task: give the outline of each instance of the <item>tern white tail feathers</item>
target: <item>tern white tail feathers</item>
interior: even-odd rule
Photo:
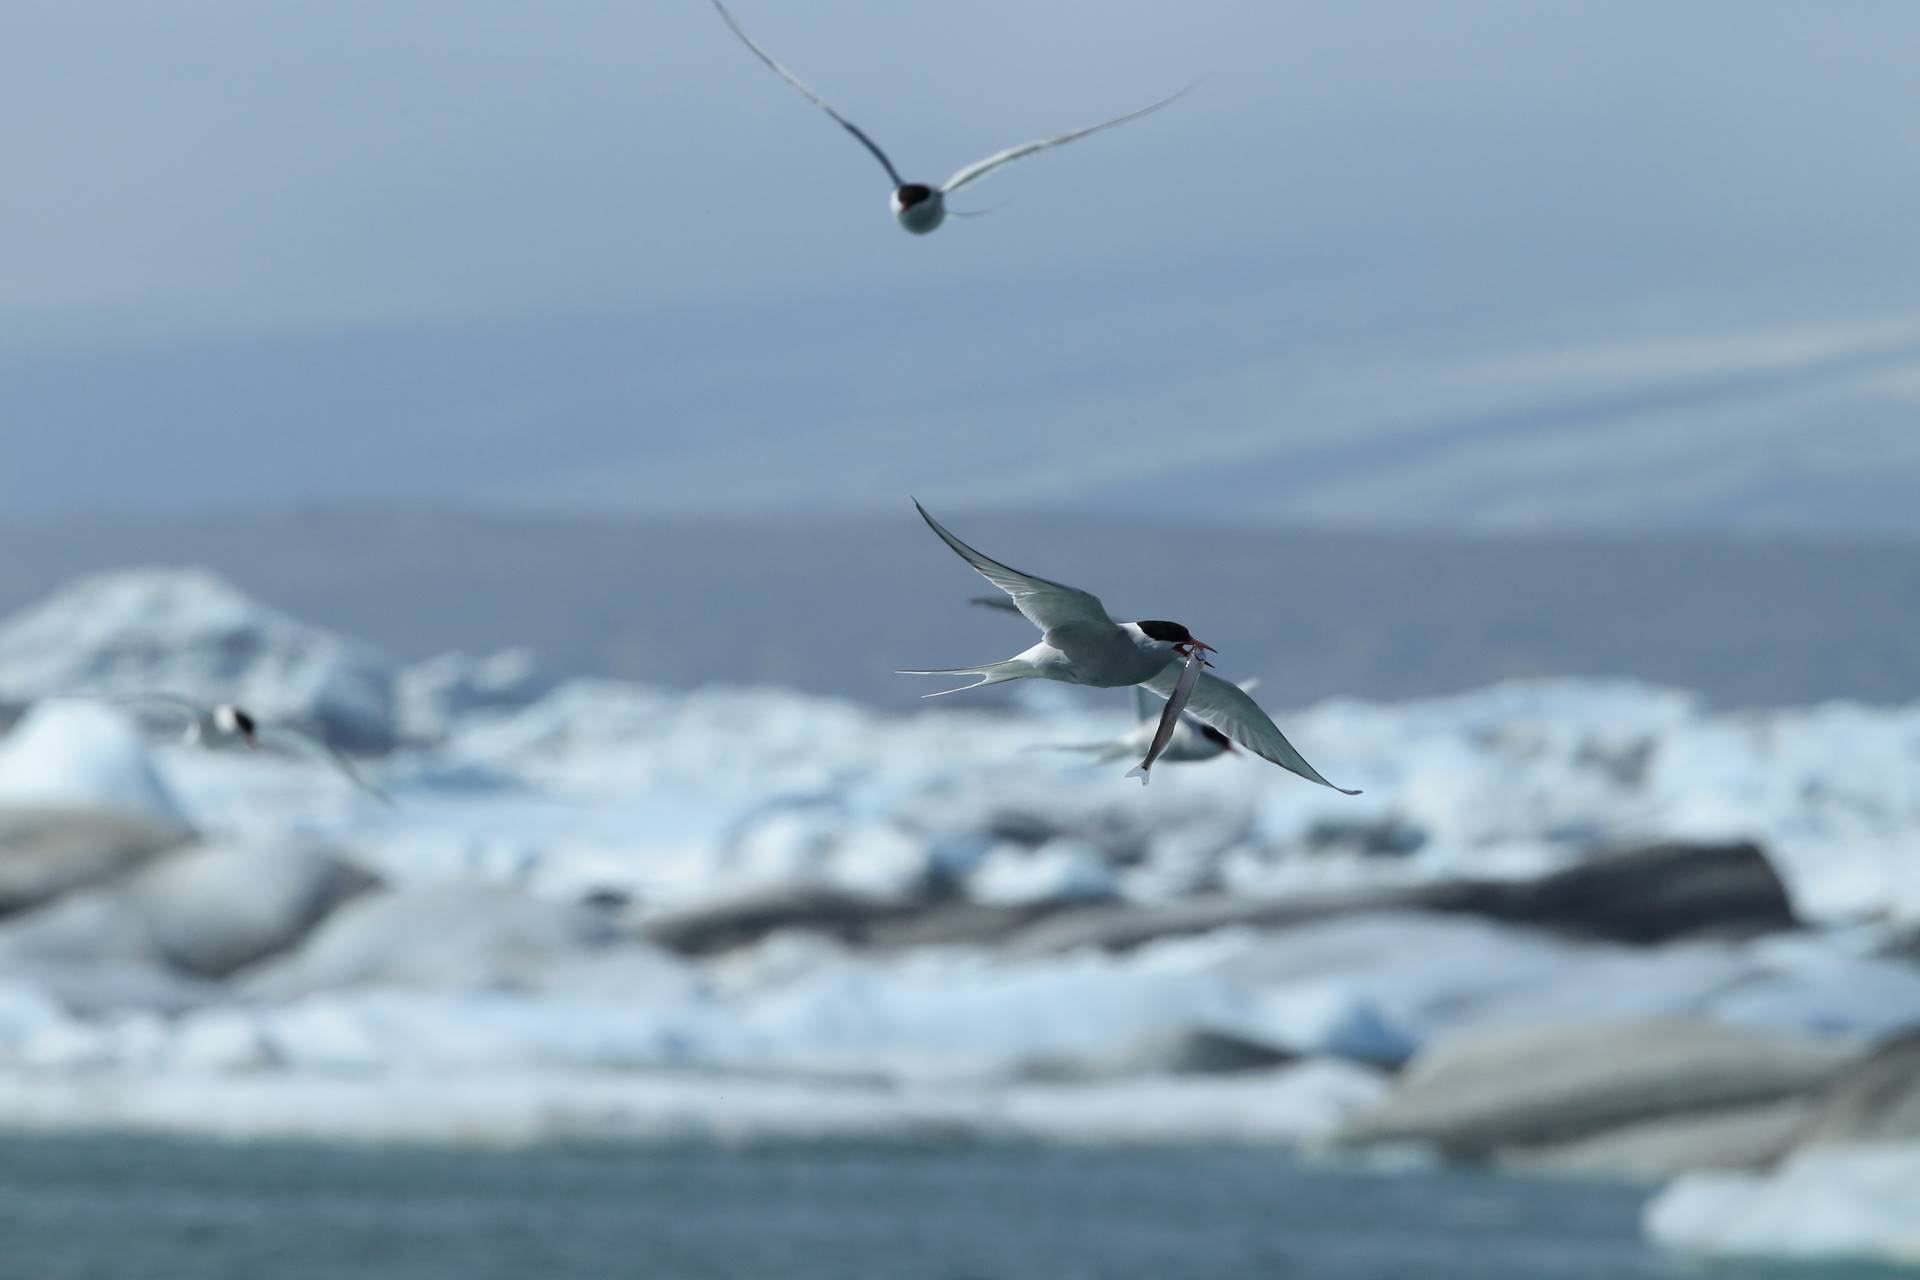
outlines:
[[[1144,786],[1149,784],[1150,780],[1149,770],[1146,766],[1142,765],[1132,769],[1124,776],[1128,778],[1138,777]]]
[[[924,695],[923,698],[937,697],[1019,679],[1027,674],[1025,665],[1018,657],[991,664],[973,667],[945,669],[899,669],[895,674],[928,675],[972,675],[981,677],[973,683]]]

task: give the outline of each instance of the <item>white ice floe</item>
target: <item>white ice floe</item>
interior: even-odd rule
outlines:
[[[1344,1115],[1378,1098],[1385,1084],[1361,1068],[1329,1063],[1305,1063],[1255,1075],[1057,1085],[873,1087],[857,1083],[772,1079],[750,1075],[526,1071],[451,1072],[417,1068],[378,1075],[158,1070],[102,1087],[100,1080],[56,1071],[6,1080],[0,1090],[0,1129],[50,1131],[114,1130],[244,1138],[297,1138],[347,1142],[424,1142],[495,1145],[561,1141],[836,1139],[1035,1139],[1084,1142],[1306,1142],[1328,1133]]]
[[[1668,1250],[1706,1257],[1811,1261],[1877,1260],[1891,1263],[1920,1264],[1920,1144],[1813,1147],[1793,1154],[1777,1171],[1760,1175],[1699,1173],[1683,1176],[1659,1195],[1645,1210],[1645,1228],[1651,1239]]]
[[[86,685],[238,696],[374,739],[402,731],[378,769],[400,804],[370,806],[322,769],[142,745],[113,710],[82,702],[43,703],[0,741],[0,804],[85,804],[194,820],[208,847],[143,872],[113,865],[0,922],[0,1124],[132,1124],[229,1132],[514,1137],[605,1134],[961,1132],[1150,1137],[1301,1135],[1382,1086],[1378,1073],[1458,1033],[1678,1013],[1852,1047],[1920,1022],[1920,969],[1883,946],[1920,909],[1920,707],[1713,712],[1688,695],[1620,681],[1533,681],[1403,704],[1334,702],[1277,717],[1310,759],[1368,792],[1348,799],[1235,758],[1169,771],[1149,790],[1035,744],[1109,737],[1132,722],[1124,698],[1092,711],[1048,694],[1004,710],[935,708],[906,716],[777,689],[666,690],[595,678],[549,686],[525,655],[436,661],[398,672],[370,651],[267,611],[200,574],[95,578],[0,628],[0,702]],[[1550,935],[1521,923],[1378,909],[1264,930],[1221,928],[1112,953],[1001,950],[999,939],[1048,911],[1155,911],[1222,890],[1274,900],[1450,879],[1528,877],[1614,846],[1671,838],[1758,841],[1816,929],[1790,939],[1629,946]],[[788,923],[718,955],[675,956],[643,941],[660,919],[812,894],[847,898],[852,925]],[[1302,1053],[1316,1064],[1207,1079],[1176,1076],[1180,1038],[1225,1043],[1258,1063]],[[974,942],[910,948],[874,931],[920,909]],[[386,883],[349,901],[335,874],[355,866]]]
[[[93,807],[140,815],[184,827],[185,819],[177,799],[163,783],[140,736],[128,722],[110,708],[83,701],[59,701],[36,705],[0,743],[0,804]]]
[[[1089,841],[1073,837],[1058,837],[1030,850],[1018,845],[1003,844],[993,847],[967,880],[970,895],[981,902],[1010,905],[1083,902],[1110,898],[1117,890],[1117,881],[1107,856]]]
[[[513,649],[477,658],[462,653],[446,654],[402,669],[395,678],[394,693],[396,728],[404,741],[433,742],[444,738],[456,722],[515,712],[539,700],[556,686],[555,679],[542,670],[530,650]]]

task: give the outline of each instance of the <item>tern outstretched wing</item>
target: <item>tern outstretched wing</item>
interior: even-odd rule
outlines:
[[[1008,595],[1018,611],[1044,632],[1069,623],[1092,622],[1111,627],[1115,625],[1097,597],[1087,592],[1019,571],[989,558],[966,544],[942,526],[915,500],[915,507],[929,526],[949,547],[992,584]]]
[[[896,188],[903,185],[903,181],[887,155],[865,132],[841,115],[792,73],[748,37],[733,16],[719,0],[712,0],[714,6],[737,37],[761,60],[803,96],[822,110],[867,148],[884,168]]]
[[[1195,86],[1189,85],[1173,95],[1133,112],[1090,126],[1008,148],[966,166],[954,173],[942,187],[942,193],[951,193],[1004,165],[1048,149],[1071,142],[1089,135],[1139,118],[1170,104],[1190,91]]]
[[[367,779],[349,757],[324,743],[303,733],[281,726],[268,726],[258,729],[256,736],[262,746],[305,757],[327,764],[358,788],[390,807],[394,803],[387,793]]]
[[[180,716],[189,725],[210,714],[210,709],[181,696],[168,693],[107,693],[76,692],[50,695],[51,700],[69,700],[88,701]]]
[[[1231,683],[1209,673],[1202,673],[1184,710],[1187,715],[1219,731],[1245,749],[1308,780],[1351,796],[1360,792],[1333,785],[1311,766],[1249,694]],[[1143,683],[1164,698],[1171,696],[1181,672],[1181,663],[1171,661],[1158,675]]]

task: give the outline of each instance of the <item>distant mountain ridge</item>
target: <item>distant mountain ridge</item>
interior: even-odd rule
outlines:
[[[1789,705],[1842,697],[1887,704],[1920,698],[1920,552],[1899,544],[1561,535],[1525,537],[1142,526],[1109,519],[1042,518],[959,510],[938,513],[988,554],[1099,593],[1117,616],[1169,616],[1203,628],[1229,674],[1263,678],[1263,700],[1282,706],[1336,696],[1401,699],[1533,675],[1625,675],[1700,691],[1719,705]],[[606,674],[670,685],[768,683],[905,707],[926,689],[894,668],[1000,659],[1031,642],[1025,625],[966,605],[984,585],[922,528],[903,499],[898,517],[821,519],[631,519],[489,514],[399,507],[164,520],[66,521],[0,526],[0,614],[27,608],[80,574],[137,565],[206,565],[287,614],[374,643],[402,660],[527,646],[554,673]]]

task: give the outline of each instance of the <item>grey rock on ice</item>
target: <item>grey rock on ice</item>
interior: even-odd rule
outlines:
[[[1463,1032],[1444,1039],[1415,1058],[1384,1105],[1351,1118],[1338,1135],[1347,1144],[1417,1143],[1459,1159],[1487,1159],[1525,1149],[1572,1142],[1630,1125],[1814,1097],[1858,1055],[1852,1050],[1809,1039],[1763,1034],[1696,1018],[1661,1017],[1594,1024],[1550,1025]]]

